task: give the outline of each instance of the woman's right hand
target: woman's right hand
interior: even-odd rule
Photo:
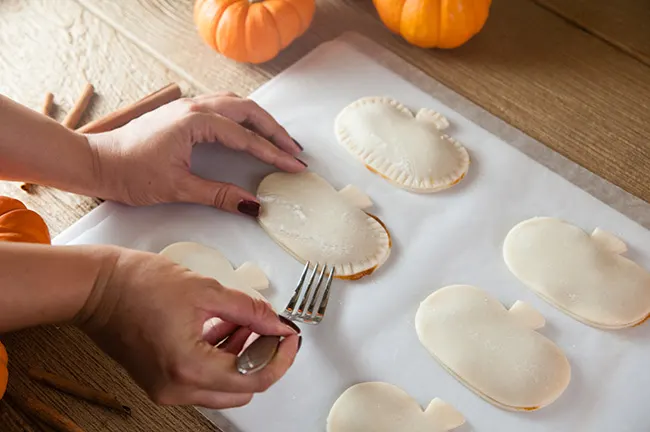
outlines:
[[[113,263],[97,283],[83,309],[78,316],[77,324],[106,352],[123,366],[134,380],[145,390],[154,402],[164,405],[195,405],[216,409],[240,406],[249,403],[255,393],[264,392],[284,375],[293,362],[300,344],[300,337],[295,330],[283,323],[269,305],[240,292],[223,287],[215,279],[203,277],[177,265],[161,255],[116,248],[111,255]],[[244,376],[236,370],[236,354],[240,352],[252,332],[262,335],[275,335],[284,336],[277,354],[270,364],[259,372]],[[213,318],[219,318],[221,322],[204,335],[204,323]],[[217,349],[215,344],[226,339]]]

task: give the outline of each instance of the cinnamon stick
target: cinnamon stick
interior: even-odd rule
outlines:
[[[12,395],[11,400],[18,404],[23,411],[55,429],[56,431],[63,432],[85,432],[80,427],[69,418],[59,412],[41,401],[32,397],[21,398],[13,396]]]
[[[49,117],[50,112],[53,104],[53,94],[48,91],[45,95],[41,109],[41,113]],[[33,189],[34,184],[24,182],[20,184],[20,188],[26,192],[31,193]]]
[[[62,122],[64,126],[70,129],[74,129],[77,125],[82,116],[86,109],[94,93],[94,87],[90,83],[86,83],[81,95],[79,97],[72,108]]]
[[[48,92],[45,95],[43,103],[41,109],[41,113],[49,117],[51,108],[52,108],[53,103],[53,99],[54,97],[52,93]]]
[[[181,97],[181,89],[176,83],[172,83],[128,106],[121,108],[104,117],[88,123],[75,131],[81,133],[97,133],[109,131],[120,127],[148,112],[166,104]]]
[[[124,414],[131,415],[131,408],[122,404],[116,397],[105,392],[84,386],[78,383],[37,368],[33,368],[28,371],[28,375],[35,380],[58,390],[83,399],[89,402],[119,411]]]

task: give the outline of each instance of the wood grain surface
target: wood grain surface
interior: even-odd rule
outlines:
[[[379,23],[370,0],[318,0],[317,13],[309,31],[271,62],[257,66],[237,64],[214,53],[200,41],[193,26],[191,0],[132,0],[127,3],[102,0],[1,0],[0,11],[0,92],[37,110],[47,90],[55,94],[53,117],[62,120],[87,80],[97,92],[82,123],[121,107],[175,80],[187,95],[225,89],[246,95],[320,44],[347,31],[356,31],[372,38],[457,92],[574,161],[650,203],[650,65],[640,61],[648,52],[647,2],[628,0],[615,3],[602,0],[494,0],[486,29],[466,45],[454,51],[423,50],[410,46]],[[155,407],[121,369],[75,328],[50,326],[3,336],[10,355],[10,393],[35,396],[64,411],[86,431],[208,431],[214,429],[193,409],[186,407]],[[33,195],[27,195],[14,183],[0,182],[0,195],[14,196],[42,215],[55,236],[97,205],[98,200],[37,186]],[[29,381],[26,370],[35,365],[116,394],[134,409],[133,417],[128,419]],[[0,431],[44,430],[5,400],[0,401]]]
[[[547,8],[587,32],[604,40],[642,62],[650,67],[650,6],[650,2],[642,0],[620,0],[616,1],[604,0],[534,0],[539,4]]]

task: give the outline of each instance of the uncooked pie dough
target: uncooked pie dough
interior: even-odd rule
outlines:
[[[294,174],[277,172],[269,175],[259,185],[257,194],[261,203],[260,224],[273,239],[299,261],[331,266],[335,267],[335,277],[349,279],[357,279],[371,273],[385,262],[390,254],[391,240],[388,231],[378,219],[362,210],[372,205],[370,199],[354,186],[348,186],[337,192],[327,181],[316,174],[309,172]]]
[[[159,253],[180,265],[203,276],[214,278],[223,286],[243,292],[254,298],[268,301],[257,291],[268,288],[269,282],[265,274],[260,268],[249,262],[243,264],[235,270],[229,260],[219,251],[202,244],[191,242],[180,242],[169,245]]]
[[[347,389],[337,400],[332,407],[327,422],[327,432],[446,432],[456,428],[465,423],[463,416],[451,406],[438,398],[433,399],[424,412],[417,402],[403,390],[393,385],[382,382],[368,382],[355,385]]]
[[[645,320],[650,315],[650,273],[629,259],[620,255],[627,250],[625,243],[613,235],[598,228],[590,235],[579,228],[559,219],[539,216],[519,223],[508,233],[503,246],[504,259],[508,267],[516,277],[547,301],[570,316],[586,324],[603,329],[619,329],[633,326]]]
[[[458,183],[466,174],[469,168],[470,160],[467,150],[458,142],[449,136],[441,132],[449,126],[447,119],[437,112],[424,108],[419,110],[415,116],[407,107],[395,100],[384,97],[366,97],[352,103],[341,111],[335,120],[335,132],[340,143],[352,154],[362,161],[367,168],[400,187],[414,192],[429,193],[446,189]]]
[[[479,288],[466,285],[453,285],[436,290],[420,304],[415,320],[416,331],[421,342],[435,359],[450,373],[469,388],[489,402],[501,408],[516,411],[530,411],[539,409],[552,403],[562,394],[569,384],[571,372],[570,365],[563,352],[551,341],[534,330],[545,326],[544,318],[528,304],[518,301],[508,310],[498,301]]]
[[[246,294],[253,298],[264,301],[273,308],[272,304],[258,291],[268,288],[269,282],[265,274],[260,268],[249,262],[243,264],[235,270],[229,260],[219,251],[202,244],[191,242],[177,242],[169,245],[159,253],[163,256],[195,273],[216,279],[224,287],[237,290]],[[213,316],[203,324],[203,334],[207,334],[214,327],[223,321],[219,318]]]

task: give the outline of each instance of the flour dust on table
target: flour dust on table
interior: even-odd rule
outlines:
[[[548,302],[575,319],[594,327],[613,330],[635,326],[647,319],[650,314],[650,273],[633,261],[620,255],[627,251],[625,243],[611,233],[598,228],[590,235],[580,228],[560,219],[548,217],[537,217],[518,223],[506,236],[503,247],[504,259],[511,272],[520,280]]]
[[[364,163],[366,167],[399,187],[418,193],[430,193],[449,188],[461,181],[469,171],[470,159],[467,150],[457,141],[441,132],[449,126],[448,120],[441,114],[431,109],[425,108],[420,109],[415,116],[408,108],[396,100],[384,97],[365,97],[354,102],[343,109],[335,119],[335,130],[338,140],[349,152]]]
[[[259,185],[257,194],[261,204],[261,211],[258,219],[260,224],[270,237],[297,259],[304,263],[327,265],[334,268],[335,277],[345,279],[358,279],[374,272],[388,259],[391,248],[391,238],[384,224],[376,217],[363,211],[372,204],[370,198],[358,189],[350,185],[337,192],[325,179],[311,172],[293,174],[276,172],[265,177]]]
[[[535,411],[555,401],[564,391],[570,382],[571,370],[570,365],[562,350],[550,340],[535,331],[545,325],[545,319],[528,304],[518,301],[508,311],[504,306],[481,289],[466,285],[453,285],[439,289],[425,299],[418,308],[415,320],[416,331],[420,341],[435,359],[452,375],[487,401],[503,409],[515,411]]]
[[[433,399],[424,412],[417,401],[399,387],[383,382],[364,382],[353,386],[344,391],[332,406],[327,421],[327,432],[447,432],[457,428],[465,423],[463,415],[450,405],[438,398]]]

